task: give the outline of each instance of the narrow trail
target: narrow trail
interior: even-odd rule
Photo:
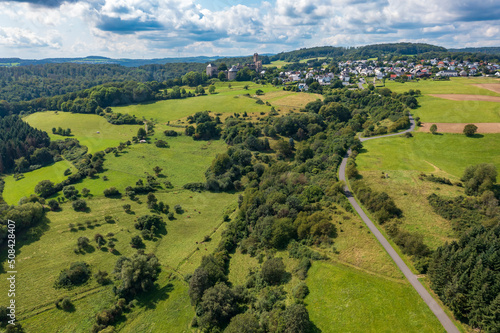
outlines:
[[[345,194],[353,208],[354,208],[363,221],[381,244],[411,284],[441,323],[445,330],[449,333],[459,333],[459,331],[448,316],[441,307],[418,280],[418,276],[411,272],[411,271],[402,259],[370,219],[359,205],[346,185],[344,189]],[[407,132],[413,131],[415,127],[415,122],[412,116],[409,115],[411,125],[409,129],[399,133],[364,138],[360,138],[361,142],[374,139],[400,135]],[[347,160],[351,153],[351,149],[344,157],[339,169],[339,179],[346,182],[345,172]]]

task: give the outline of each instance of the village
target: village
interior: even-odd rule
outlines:
[[[299,70],[285,70],[280,72],[276,78],[283,84],[297,84],[297,89],[301,91],[307,91],[311,82],[317,82],[323,86],[331,85],[338,81],[346,87],[359,81],[370,83],[381,83],[387,80],[406,81],[424,79],[432,79],[439,80],[451,77],[466,77],[489,76],[500,77],[500,65],[496,63],[489,63],[464,61],[460,62],[452,60],[435,58],[414,62],[402,60],[392,61],[363,60],[343,61],[333,64],[324,58],[320,66],[314,65],[319,63],[318,59],[312,59],[303,65],[307,69]],[[254,53],[253,62],[244,65],[238,64],[220,72],[215,64],[208,64],[206,71],[207,77],[215,77],[222,72],[227,80],[235,80],[238,71],[246,67],[257,72],[261,76],[266,75],[266,69],[258,59],[258,54]],[[272,67],[272,63],[267,67]]]

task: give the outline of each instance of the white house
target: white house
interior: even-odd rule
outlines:
[[[459,74],[455,71],[448,70],[444,70],[437,73],[436,76],[447,77],[457,77],[458,75]]]
[[[308,91],[308,85],[304,83],[299,83],[298,85],[298,89],[301,91]]]

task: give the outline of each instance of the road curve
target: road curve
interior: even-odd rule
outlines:
[[[381,244],[408,280],[439,320],[447,333],[459,333],[459,331],[447,315],[440,306],[423,286],[417,278],[408,267],[398,254],[357,203],[346,184],[344,191],[350,203],[376,238]],[[411,127],[406,131],[394,134],[391,134],[359,139],[362,141],[398,135],[411,131],[415,128],[415,122],[410,114],[410,119]],[[352,151],[350,150],[344,157],[339,169],[339,179],[346,182],[345,171],[347,160]]]

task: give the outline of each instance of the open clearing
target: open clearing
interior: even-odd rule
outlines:
[[[442,332],[443,328],[431,311],[412,287],[404,280],[398,282],[381,277],[373,276],[361,271],[343,265],[320,262],[314,262],[308,274],[307,283],[311,293],[304,299],[310,314],[310,318],[321,332],[327,333],[334,332]]]
[[[450,100],[457,101],[477,101],[496,102],[500,102],[500,97],[494,96],[475,95],[459,94],[428,94],[431,96]]]
[[[148,103],[117,107],[112,108],[114,113],[127,113],[132,114],[140,118],[153,119],[161,123],[178,120],[201,111],[212,111],[216,113],[227,114],[249,112],[247,113],[264,112],[269,112],[271,107],[264,104],[258,104],[257,99],[251,97],[257,97],[261,98],[265,96],[255,96],[257,90],[261,90],[265,93],[282,90],[271,85],[262,86],[251,82],[231,82],[229,83],[220,83],[216,84],[216,93],[182,99],[167,100]],[[244,88],[248,85],[248,89]]]
[[[16,181],[12,175],[7,176],[4,178],[5,184],[4,190],[2,195],[4,200],[11,205],[17,204],[21,198],[25,196],[27,197],[34,193],[34,188],[40,181],[48,179],[55,183],[60,182],[68,177],[64,175],[64,171],[69,168],[74,172],[76,169],[71,163],[65,160],[62,160],[51,165],[30,172],[24,173],[24,177]]]
[[[114,147],[118,146],[120,142],[125,142],[135,136],[140,126],[138,125],[114,125],[107,122],[105,118],[92,114],[75,114],[67,112],[48,111],[46,112],[37,112],[22,119],[32,126],[47,132],[52,140],[63,140],[69,137],[51,134],[53,128],[63,127],[63,129],[70,128],[72,135],[70,138],[75,138],[79,140],[81,145],[87,146],[90,154],[110,147]]]
[[[470,123],[423,123],[419,130],[421,132],[430,132],[430,128],[432,124],[436,124],[438,133],[463,133],[464,126]],[[485,133],[500,133],[500,123],[474,123],[478,128],[476,132],[480,134]]]
[[[460,179],[466,166],[482,163],[493,163],[500,169],[500,134],[492,134],[476,135],[472,137],[467,137],[462,134],[451,134],[433,135],[429,133],[413,133],[414,137],[409,139],[396,136],[375,140],[370,140],[363,143],[364,147],[363,152],[358,155],[357,162],[359,170],[379,170],[383,171],[396,170],[414,170],[424,172],[431,172],[435,170],[431,163],[443,171]]]

